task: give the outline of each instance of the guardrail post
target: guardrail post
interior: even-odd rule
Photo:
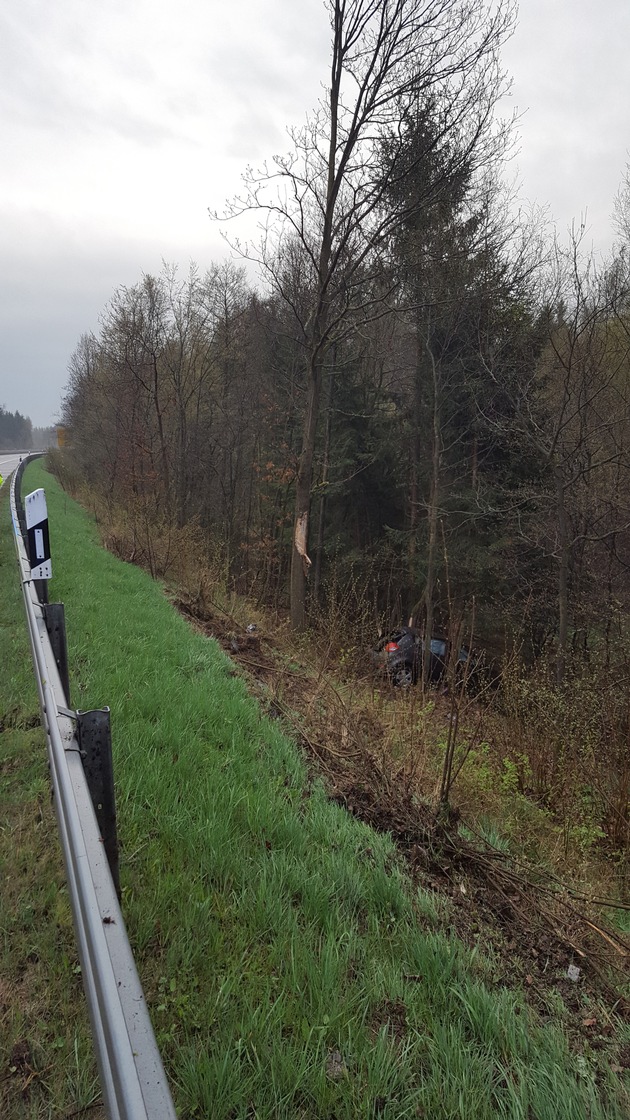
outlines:
[[[44,605],[48,603],[48,584],[47,580],[32,580],[40,603]]]
[[[64,607],[63,603],[47,603],[43,604],[43,613],[46,627],[68,707],[70,706],[70,695],[69,674]]]
[[[77,712],[78,735],[82,761],[87,783],[119,902],[121,897],[119,873],[119,861],[110,722],[110,708]]]
[[[13,527],[36,681],[46,738],[54,801],[85,993],[91,1020],[95,1050],[108,1120],[177,1120],[173,1104],[119,903],[117,851],[108,711],[79,714],[69,709],[44,618],[44,606],[36,597],[27,540],[23,536],[17,506],[24,461],[12,477],[11,504]],[[88,769],[91,758],[96,776],[91,789],[82,762],[78,728],[81,721]]]

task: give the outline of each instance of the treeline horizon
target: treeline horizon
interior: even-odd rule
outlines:
[[[13,413],[0,406],[0,447],[4,450],[30,450],[33,445],[33,433],[32,424],[29,418],[25,417],[18,411]]]
[[[602,265],[584,250],[582,229],[562,248],[541,223],[513,212],[499,173],[512,144],[511,124],[496,120],[495,108],[506,87],[499,51],[513,24],[514,8],[506,2],[490,17],[482,3],[439,4],[440,27],[426,22],[422,4],[408,4],[402,24],[386,0],[378,23],[373,10],[329,0],[335,78],[321,107],[292,135],[293,151],[259,173],[245,172],[243,194],[227,209],[230,218],[254,209],[267,224],[260,244],[241,247],[242,257],[257,259],[263,284],[255,291],[242,268],[229,260],[181,278],[173,265],[116,292],[102,314],[100,331],[82,336],[71,362],[62,420],[71,434],[74,469],[110,506],[127,510],[134,549],[155,565],[150,541],[156,534],[194,528],[233,586],[288,611],[296,630],[308,625],[333,595],[344,601],[344,613],[387,622],[413,617],[428,634],[462,625],[490,642],[508,630],[526,641],[531,658],[552,649],[557,683],[563,682],[569,661],[594,649],[610,662],[615,641],[624,643],[630,557],[630,443],[629,189],[627,178],[617,200],[618,249]],[[365,78],[351,106],[341,97],[341,75]],[[463,28],[474,37],[460,47]]]
[[[56,429],[52,426],[46,428],[34,427],[29,417],[22,415],[19,411],[11,412],[4,407],[0,405],[0,449],[5,451],[20,450],[28,451],[34,448],[44,448],[56,445]]]
[[[310,603],[326,596],[330,580],[370,595],[374,617],[423,617],[430,574],[436,624],[442,630],[474,601],[481,632],[486,604],[504,620],[511,599],[524,608],[537,650],[565,623],[570,646],[586,645],[596,603],[606,591],[606,616],[619,611],[629,558],[626,494],[629,351],[626,292],[614,261],[599,275],[574,245],[563,259],[556,246],[555,302],[509,288],[509,262],[498,267],[492,306],[482,307],[486,279],[462,301],[444,276],[439,309],[391,305],[379,317],[339,341],[326,363],[324,404],[318,435],[313,502],[316,528],[308,542]],[[277,296],[263,296],[247,284],[244,268],[226,260],[201,275],[194,264],[183,281],[173,266],[117,291],[102,316],[100,335],[85,335],[73,356],[63,418],[72,438],[71,456],[87,482],[113,505],[125,506],[136,526],[201,528],[233,585],[277,606],[287,606],[294,487],[303,407],[303,342]],[[487,353],[475,353],[482,329],[486,332]]]

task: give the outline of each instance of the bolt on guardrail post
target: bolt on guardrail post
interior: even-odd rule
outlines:
[[[85,775],[113,881],[119,901],[121,897],[119,871],[119,858],[117,834],[117,828],[110,719],[110,708],[105,709],[77,712],[78,738]]]

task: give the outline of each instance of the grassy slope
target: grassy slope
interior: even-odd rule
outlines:
[[[333,1118],[422,1116],[476,1119],[502,1117],[566,1120],[626,1115],[613,1074],[595,1074],[590,1055],[572,1056],[561,1032],[536,1022],[517,993],[493,987],[492,966],[440,931],[440,916],[433,899],[412,890],[391,845],[329,802],[319,785],[310,785],[299,753],[261,713],[217,646],[189,629],[147,575],[101,551],[89,520],[36,465],[28,470],[27,489],[45,484],[48,500],[55,576],[50,597],[66,602],[74,706],[111,706],[122,854],[123,908],[181,1117]]]

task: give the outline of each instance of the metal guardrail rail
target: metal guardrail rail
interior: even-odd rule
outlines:
[[[109,1120],[176,1120],[175,1111],[133,957],[83,769],[73,713],[69,711],[48,635],[43,610],[30,575],[30,566],[22,533],[20,485],[24,460],[11,480],[11,510],[35,673],[47,743],[53,793],[81,966],[102,1090]]]

